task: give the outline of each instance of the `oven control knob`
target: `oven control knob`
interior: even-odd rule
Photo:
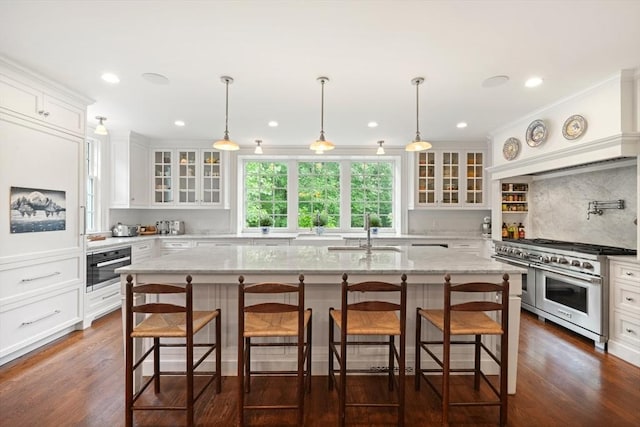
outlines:
[[[559,262],[559,258],[555,256],[553,256],[550,258],[550,262],[555,263]]]
[[[519,250],[515,249],[511,252],[513,252],[513,255],[518,256],[519,256],[523,253]]]
[[[582,262],[582,268],[587,269],[594,269],[594,266],[591,264],[587,262]]]
[[[580,267],[581,264],[580,261],[576,260],[572,260],[571,262],[571,266],[578,267]]]
[[[545,263],[549,263],[550,262],[550,258],[547,256],[541,256],[540,258],[541,262]]]
[[[559,258],[558,261],[559,264],[567,264],[569,263],[567,259],[565,258]]]

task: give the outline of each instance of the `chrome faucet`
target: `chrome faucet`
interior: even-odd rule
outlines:
[[[371,245],[370,214],[368,213],[365,214],[364,229],[366,230],[367,234],[367,244],[362,246],[366,249],[366,254],[371,254]]]

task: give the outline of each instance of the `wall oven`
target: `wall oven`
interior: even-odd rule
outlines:
[[[98,250],[87,253],[87,260],[86,265],[87,271],[86,278],[86,292],[91,292],[109,285],[119,282],[119,275],[114,270],[120,267],[126,266],[131,264],[131,246]]]
[[[505,263],[527,269],[526,273],[522,274],[522,285],[521,304],[523,308],[529,311],[535,310],[536,300],[536,280],[535,269],[532,267],[530,262],[523,260],[509,258],[498,255],[494,255],[492,258]]]

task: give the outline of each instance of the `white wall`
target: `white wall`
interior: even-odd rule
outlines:
[[[230,216],[232,211],[219,209],[112,209],[110,217],[113,224],[119,222],[126,224],[155,225],[156,221],[163,220],[181,220],[185,222],[185,233],[190,234],[222,234],[236,232],[231,227]]]
[[[467,234],[475,233],[479,235],[481,232],[481,226],[484,217],[491,215],[490,210],[448,210],[426,209],[409,211],[408,220],[408,234],[428,235]]]

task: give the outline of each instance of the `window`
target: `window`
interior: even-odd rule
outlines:
[[[288,228],[288,206],[287,199],[288,167],[286,163],[265,161],[261,162],[252,161],[246,163],[245,172],[245,221],[247,227],[259,227],[261,218],[270,217],[274,227]]]
[[[398,227],[398,222],[394,217],[399,201],[394,192],[398,185],[397,166],[400,159],[333,159],[326,157],[321,161],[312,160],[305,156],[296,159],[280,157],[258,160],[253,157],[240,162],[244,182],[240,183],[239,200],[243,200],[243,229],[260,227],[260,218],[269,217],[272,227],[289,230],[309,229],[314,226],[319,215],[326,220],[325,227],[336,230],[347,231],[363,228],[365,213],[376,214],[380,219],[381,227],[391,229]]]
[[[99,141],[87,137],[85,144],[85,155],[87,183],[86,181],[85,226],[87,232],[95,232],[99,231],[99,196],[98,192],[99,186]]]
[[[303,228],[309,228],[313,225],[319,225],[313,221],[319,216],[326,220],[326,224],[319,224],[329,228],[340,228],[340,165],[336,162],[298,162],[298,227]]]
[[[352,162],[351,167],[351,215],[350,226],[356,228],[360,228],[364,226],[364,215],[367,213],[377,215],[381,223],[381,227],[391,227],[393,223],[393,166],[391,162]]]

